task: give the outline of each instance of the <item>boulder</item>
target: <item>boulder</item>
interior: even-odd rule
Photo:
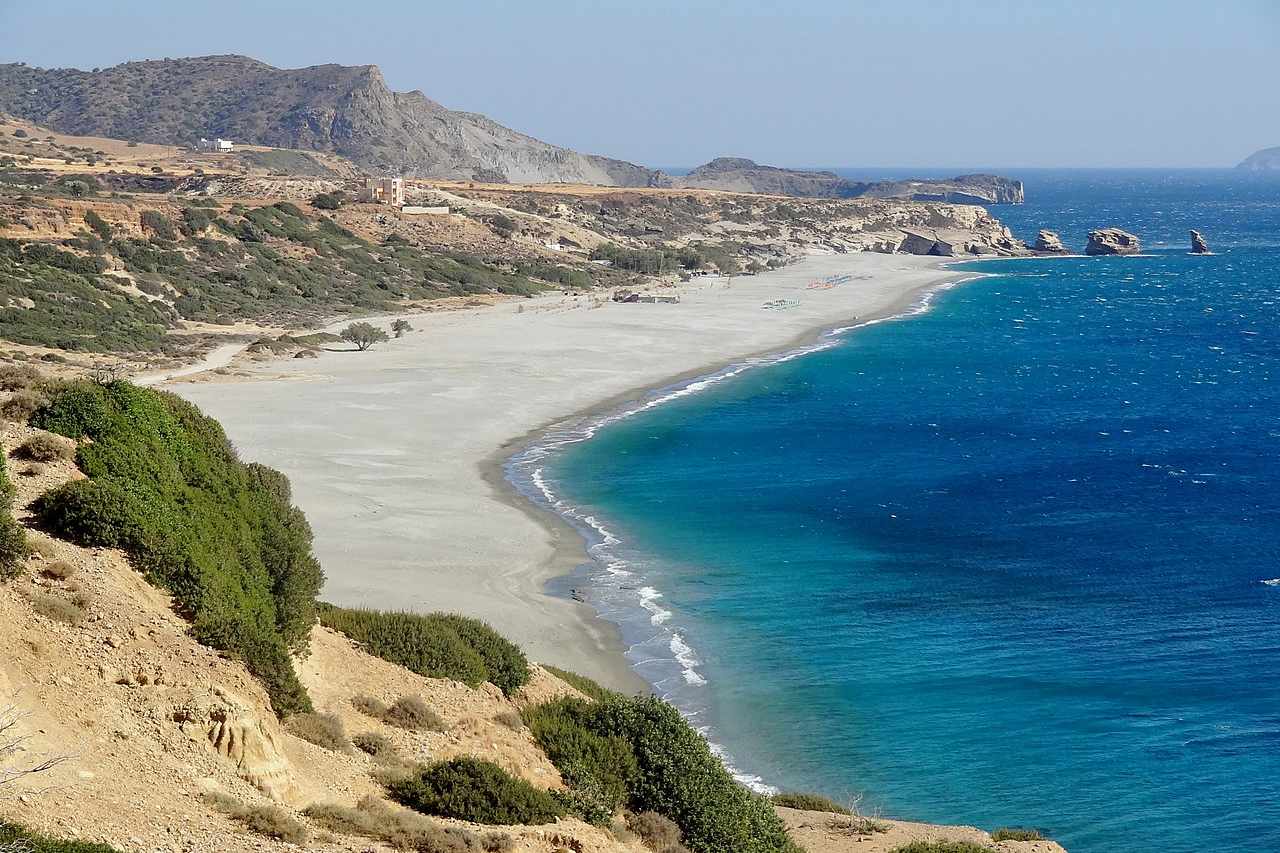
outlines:
[[[1047,229],[1042,229],[1038,231],[1033,247],[1034,251],[1041,253],[1052,254],[1066,254],[1067,250],[1064,246],[1058,233]]]
[[[1190,231],[1191,247],[1191,253],[1196,254],[1211,254],[1210,249],[1200,233],[1194,229]]]
[[[949,242],[939,239],[936,234],[931,235],[913,231],[903,230],[904,237],[898,246],[898,252],[905,254],[941,256],[952,256],[956,253],[954,246]]]
[[[1140,253],[1141,249],[1139,238],[1133,234],[1118,228],[1103,228],[1089,232],[1085,253],[1092,256],[1103,255],[1131,255]]]

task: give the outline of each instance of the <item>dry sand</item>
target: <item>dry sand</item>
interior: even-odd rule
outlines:
[[[566,573],[586,557],[574,531],[524,502],[500,479],[499,463],[538,430],[577,412],[616,403],[682,376],[703,372],[753,354],[787,348],[828,327],[900,312],[928,289],[966,276],[943,269],[939,258],[861,254],[813,257],[785,269],[752,277],[700,279],[682,288],[681,304],[618,304],[554,295],[475,309],[409,316],[416,331],[366,352],[322,352],[319,359],[249,366],[247,381],[169,386],[220,420],[244,457],[278,467],[292,478],[295,498],[315,527],[316,550],[328,576],[324,598],[340,605],[455,611],[483,618],[527,650],[533,659],[583,672],[622,689],[643,687],[626,664],[617,631],[585,605],[544,593],[546,579]],[[806,289],[816,278],[849,273],[856,279],[828,290]],[[787,310],[763,310],[763,302],[782,298],[800,301]]]

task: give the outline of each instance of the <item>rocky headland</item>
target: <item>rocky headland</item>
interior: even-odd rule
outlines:
[[[1249,171],[1273,171],[1280,170],[1280,146],[1259,150],[1237,165],[1237,169]]]
[[[1211,254],[1212,252],[1200,232],[1194,229],[1190,231],[1191,249],[1191,254]]]
[[[1133,255],[1141,252],[1140,239],[1136,235],[1118,228],[1113,227],[1093,230],[1089,232],[1085,254],[1093,256],[1120,255]]]
[[[748,192],[814,198],[856,198],[865,197],[984,205],[1021,203],[1026,199],[1022,182],[994,175],[976,174],[944,179],[912,179],[889,181],[855,181],[828,171],[804,170],[762,165],[746,158],[720,157],[694,169],[687,175],[670,179],[672,186],[739,192]]]

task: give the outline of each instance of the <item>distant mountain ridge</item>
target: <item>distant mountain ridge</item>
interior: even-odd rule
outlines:
[[[1259,150],[1237,165],[1238,169],[1254,171],[1263,171],[1280,170],[1280,146]]]
[[[132,62],[93,72],[71,69],[40,69],[21,64],[0,65],[0,110],[68,134],[105,136],[156,143],[189,144],[206,135],[275,147],[334,152],[371,171],[428,177],[516,183],[563,182],[647,187],[661,182],[665,175],[634,164],[555,146],[509,129],[482,115],[447,109],[418,91],[392,92],[376,66],[323,65],[283,70],[245,56],[229,55]]]
[[[688,175],[672,179],[675,186],[820,198],[846,198],[869,197],[968,204],[1015,204],[1024,202],[1024,189],[1021,181],[987,174],[965,175],[947,179],[915,179],[869,182],[849,180],[829,171],[798,170],[758,164],[746,158],[720,157],[691,171]]]

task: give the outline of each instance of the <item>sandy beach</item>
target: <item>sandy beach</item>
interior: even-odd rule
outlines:
[[[644,686],[626,664],[617,631],[583,604],[544,593],[546,580],[566,573],[585,559],[582,543],[572,529],[526,502],[501,478],[501,462],[538,431],[575,413],[618,403],[652,388],[759,353],[788,348],[826,328],[901,312],[927,290],[966,276],[943,268],[941,258],[861,254],[812,257],[790,267],[752,277],[698,279],[682,288],[680,304],[620,304],[558,294],[473,309],[407,316],[415,331],[365,352],[322,352],[320,358],[251,364],[237,381],[171,382],[167,386],[221,421],[244,458],[276,466],[292,478],[295,502],[307,512],[315,531],[315,546],[328,578],[323,597],[340,605],[459,612],[483,618],[524,648],[533,659],[582,672],[625,690]],[[837,275],[853,278],[827,290],[808,287],[815,280]],[[799,303],[781,310],[765,310],[763,303],[781,298]]]

